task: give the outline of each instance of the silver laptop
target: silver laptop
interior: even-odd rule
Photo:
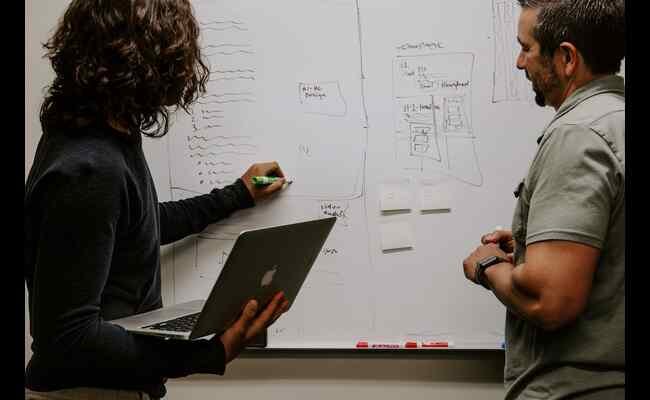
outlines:
[[[178,339],[190,340],[214,334],[221,334],[238,318],[246,302],[253,298],[257,300],[261,311],[278,291],[283,291],[286,299],[292,304],[324,244],[337,218],[335,217],[320,219],[279,226],[250,230],[240,233],[207,300],[197,300],[119,319],[110,322],[121,326],[130,332],[160,336]]]

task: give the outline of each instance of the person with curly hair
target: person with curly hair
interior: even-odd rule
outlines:
[[[227,363],[239,355],[242,348],[286,311],[289,303],[279,292],[263,310],[253,299],[246,305],[240,317],[224,333],[205,340],[181,341],[132,334],[108,321],[162,307],[160,259],[160,245],[171,243],[189,235],[199,233],[209,225],[276,193],[284,185],[284,175],[277,162],[254,164],[232,184],[203,195],[178,201],[159,202],[142,148],[142,135],[157,137],[167,134],[170,113],[179,107],[185,110],[205,92],[209,71],[202,59],[198,43],[199,31],[189,0],[72,0],[45,48],[55,74],[41,108],[40,119],[43,132],[26,185],[24,201],[25,262],[24,277],[29,296],[30,329],[33,353],[25,372],[26,399],[156,399],[166,396],[165,380],[197,373],[223,374]],[[274,175],[282,178],[260,189],[250,183],[253,175]]]

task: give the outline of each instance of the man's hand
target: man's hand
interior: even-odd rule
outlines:
[[[241,178],[253,198],[256,202],[269,196],[281,189],[285,183],[284,174],[276,160],[272,162],[258,163],[251,165]],[[252,176],[274,176],[282,178],[269,185],[261,186],[257,186],[252,183]]]
[[[514,242],[511,230],[509,230],[498,229],[490,233],[486,234],[481,237],[481,243],[484,245],[491,244],[489,243],[497,244],[502,251],[506,253],[507,257],[504,257],[512,263],[514,262],[514,258],[513,254],[514,250]]]
[[[488,244],[477,247],[463,262],[464,273],[466,278],[474,283],[478,283],[476,277],[476,266],[477,262],[487,257],[492,256],[498,256],[507,259],[507,255],[499,247],[496,243],[488,243]]]
[[[222,334],[220,338],[225,350],[225,360],[226,364],[239,355],[244,346],[279,318],[281,314],[287,311],[290,303],[284,297],[284,292],[278,292],[264,310],[258,315],[257,313],[258,305],[256,300],[251,300],[246,304],[240,317],[235,323]]]

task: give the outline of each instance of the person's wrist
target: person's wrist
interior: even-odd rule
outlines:
[[[254,190],[253,185],[248,178],[248,182],[245,176],[237,179],[234,184],[238,191],[239,195],[242,200],[242,204],[243,208],[248,208],[254,206],[256,202],[253,192]]]
[[[484,287],[489,290],[490,290],[490,288],[487,283],[485,277],[484,273],[484,269],[481,266],[480,261],[478,261],[477,263],[476,261],[475,272],[475,283]]]
[[[506,259],[499,256],[488,256],[476,262],[475,271],[475,283],[482,286],[488,290],[493,290],[490,286],[485,272],[489,267],[506,262],[508,262]]]

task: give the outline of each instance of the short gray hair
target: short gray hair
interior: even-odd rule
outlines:
[[[520,7],[539,10],[538,21],[533,33],[534,38],[540,43],[542,55],[551,56],[562,42],[570,42],[579,50],[593,74],[613,74],[620,71],[621,62],[625,55],[625,0],[518,0]]]

